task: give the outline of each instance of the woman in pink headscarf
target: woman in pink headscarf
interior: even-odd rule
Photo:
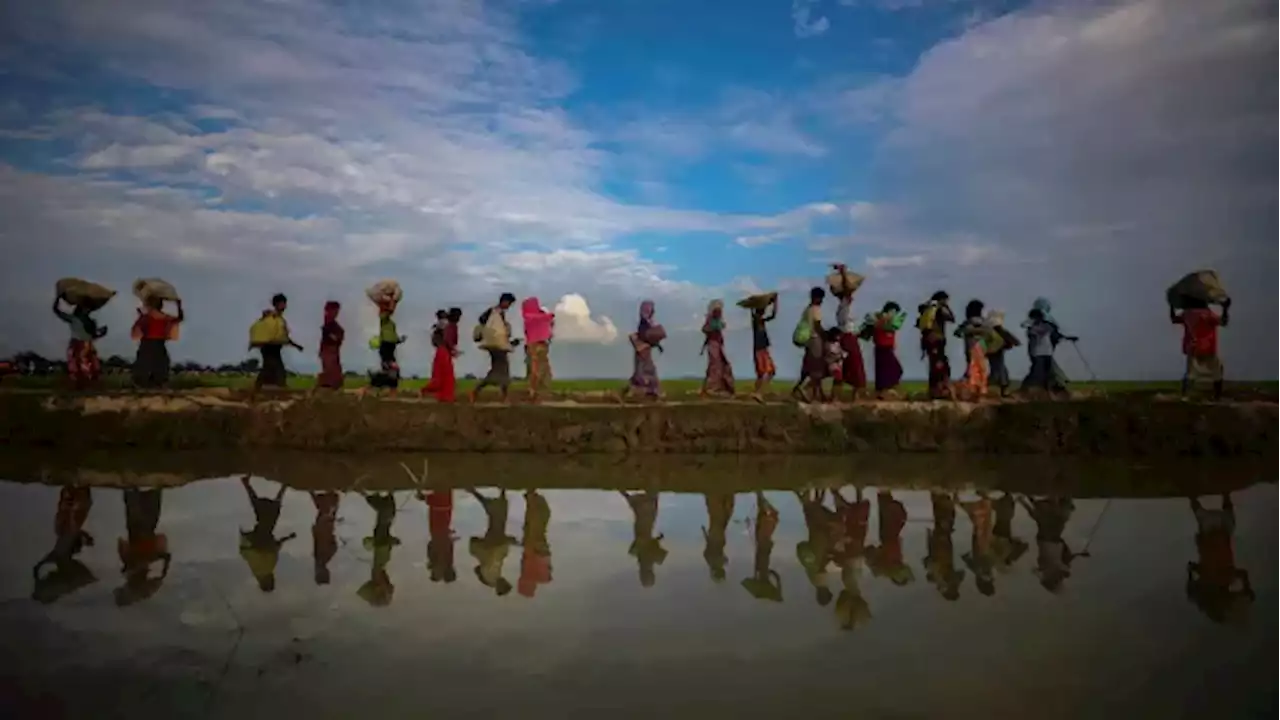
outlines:
[[[537,297],[532,296],[525,299],[522,304],[522,311],[525,333],[526,366],[530,400],[536,402],[540,391],[545,388],[549,390],[552,377],[552,372],[549,360],[549,344],[553,336],[555,314],[542,307]]]

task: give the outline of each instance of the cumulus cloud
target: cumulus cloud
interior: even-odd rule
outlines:
[[[561,297],[554,307],[556,316],[555,337],[556,341],[608,344],[614,341],[618,336],[618,331],[611,319],[606,316],[592,317],[591,311],[586,300],[582,295],[571,293]]]

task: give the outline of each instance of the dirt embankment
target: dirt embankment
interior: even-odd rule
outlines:
[[[0,443],[11,447],[193,449],[265,448],[349,452],[397,451],[414,452],[618,453],[907,453],[1038,454],[1112,456],[1199,456],[1276,455],[1278,407],[1273,403],[1207,403],[1117,399],[976,405],[956,403],[876,403],[839,407],[801,407],[793,404],[693,403],[658,406],[548,405],[519,407],[446,405],[409,400],[364,399],[340,395],[247,402],[195,394],[57,396],[24,393],[0,395]]]

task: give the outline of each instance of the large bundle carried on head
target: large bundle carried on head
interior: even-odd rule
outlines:
[[[837,269],[830,273],[826,279],[829,288],[832,294],[838,297],[842,297],[847,295],[851,295],[857,291],[865,280],[864,276],[845,270]]]
[[[74,306],[83,307],[90,310],[95,310],[105,305],[117,292],[98,284],[78,278],[68,277],[57,281],[55,289],[57,296]]]
[[[765,293],[755,294],[741,300],[737,301],[737,305],[742,308],[752,310],[763,310],[776,301],[778,296],[778,292],[774,291]]]
[[[160,278],[139,278],[133,284],[133,295],[144,302],[151,298],[157,298],[161,300],[177,302],[180,298],[172,284]]]
[[[399,303],[403,297],[403,292],[398,282],[394,280],[382,280],[375,283],[366,290],[366,294],[373,303],[380,305],[387,303]]]
[[[1176,310],[1186,308],[1188,300],[1199,301],[1208,304],[1221,304],[1229,299],[1229,295],[1224,288],[1216,272],[1212,270],[1200,270],[1188,274],[1167,289],[1167,301],[1171,308]]]

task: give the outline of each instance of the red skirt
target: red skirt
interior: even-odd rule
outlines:
[[[448,348],[442,346],[436,348],[433,360],[431,378],[429,382],[423,389],[423,395],[432,394],[441,402],[454,402],[456,398],[456,380],[452,354]]]
[[[319,387],[337,389],[343,386],[343,372],[340,360],[340,348],[336,346],[322,347],[320,351],[321,371],[318,382]]]
[[[841,382],[857,389],[865,388],[867,384],[867,377],[857,335],[853,333],[841,333],[840,342],[841,348],[846,353],[841,372]]]

